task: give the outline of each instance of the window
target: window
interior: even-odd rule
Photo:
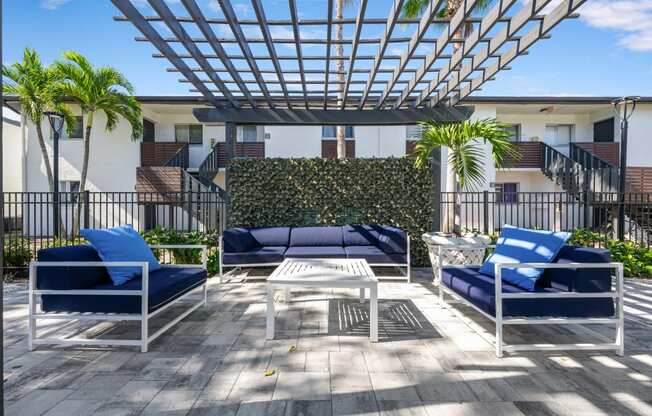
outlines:
[[[512,203],[518,203],[518,197],[519,183],[496,183],[495,188],[497,193],[496,196],[496,202],[501,203],[507,204]]]
[[[574,134],[574,125],[557,124],[551,125],[550,124],[545,126],[545,141],[548,145],[553,146],[568,146],[570,143]]]
[[[521,126],[518,124],[513,124],[515,125],[511,125],[505,129],[508,134],[509,132],[509,136],[508,140],[512,142],[520,142],[521,140]]]
[[[75,118],[76,122],[75,126],[71,134],[69,136],[67,129],[67,125],[66,127],[65,123],[61,130],[60,139],[83,139],[84,128],[83,123],[83,116],[72,116]],[[53,139],[54,135],[52,129],[50,131],[50,139]]]
[[[200,124],[176,124],[175,127],[175,138],[176,142],[188,143],[192,145],[203,145],[203,126]]]
[[[336,138],[336,126],[322,126],[322,138]],[[345,138],[354,138],[354,130],[353,126],[346,126],[345,129]]]
[[[255,142],[259,141],[258,138],[258,130],[257,126],[241,126],[238,131],[239,137],[243,142]]]
[[[420,125],[412,125],[406,127],[406,139],[409,140],[420,140],[422,137],[423,131],[423,127]]]

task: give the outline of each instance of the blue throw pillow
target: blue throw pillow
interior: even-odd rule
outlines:
[[[149,262],[149,272],[161,269],[161,266],[142,236],[130,225],[124,225],[122,226],[105,229],[82,229],[79,234],[85,239],[97,250],[98,254],[103,261],[130,261]],[[106,267],[109,275],[115,286],[121,285],[142,273],[141,267]]]
[[[495,277],[494,264],[499,263],[549,263],[553,261],[570,236],[569,232],[555,232],[520,228],[509,225],[505,225],[497,242],[496,249],[487,259],[479,271],[484,274]],[[543,273],[543,269],[527,268],[502,268],[501,279],[529,291],[534,291],[536,283]]]

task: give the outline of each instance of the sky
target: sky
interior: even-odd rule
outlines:
[[[473,95],[524,96],[543,95],[578,96],[614,96],[631,95],[652,96],[652,0],[588,0],[580,10],[581,18],[563,22],[553,30],[551,39],[539,41],[530,51],[530,55],[519,57],[511,66],[512,70],[503,72]],[[134,37],[140,35],[130,23],[113,21],[113,16],[120,14],[109,0],[3,0],[3,58],[5,65],[19,60],[25,47],[35,48],[45,63],[49,63],[60,57],[62,51],[75,50],[85,55],[96,65],[108,65],[116,68],[126,75],[135,87],[137,95],[190,95],[187,84],[178,83],[179,75],[165,71],[169,65],[165,60],[152,58],[154,48],[147,43],[134,41]],[[300,16],[323,16],[326,0],[297,0]],[[287,10],[287,2],[283,0],[262,0],[269,18],[286,17],[274,14]],[[392,0],[371,0],[366,15],[378,18],[388,10],[384,4]],[[239,17],[253,17],[250,0],[231,0]],[[220,12],[215,0],[197,0],[209,16]],[[178,0],[166,0],[174,11],[186,15]],[[152,14],[145,0],[135,0],[143,14]],[[302,37],[323,35],[317,29],[312,33],[302,33]],[[345,12],[351,16],[356,15],[354,8]],[[414,31],[406,26],[397,30]],[[160,26],[160,33],[165,34],[167,29]]]

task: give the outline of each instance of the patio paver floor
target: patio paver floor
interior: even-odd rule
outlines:
[[[7,284],[5,296],[5,390],[6,410],[8,415],[209,415],[232,416],[257,415],[410,415],[414,416],[457,415],[652,415],[652,282],[629,280],[627,284],[626,357],[601,352],[527,353],[496,359],[492,347],[457,316],[438,304],[429,269],[417,269],[415,283],[381,282],[379,286],[380,308],[380,343],[369,343],[367,312],[369,303],[359,304],[356,290],[334,289],[294,290],[291,304],[283,303],[281,290],[277,295],[277,340],[265,341],[265,284],[259,280],[233,280],[220,286],[215,278],[210,281],[208,307],[199,309],[150,346],[150,352],[142,354],[134,348],[42,348],[27,352],[26,285]],[[585,329],[578,326],[506,329],[507,341],[575,342]],[[137,323],[102,324],[74,324],[65,327],[65,333],[118,338],[139,334]],[[494,325],[467,308],[455,306],[491,334]],[[172,309],[157,320],[159,325],[175,313]],[[609,328],[593,327],[602,334],[613,334]]]

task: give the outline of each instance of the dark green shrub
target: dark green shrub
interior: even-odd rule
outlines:
[[[7,237],[3,249],[4,266],[8,268],[24,268],[28,267],[33,255],[29,240],[17,237]]]
[[[151,245],[181,244],[196,245],[208,245],[208,253],[207,270],[210,276],[219,272],[219,263],[218,258],[219,252],[217,248],[218,242],[218,231],[207,233],[197,231],[187,232],[181,232],[161,227],[158,227],[141,233],[146,242]],[[201,261],[201,251],[194,249],[172,249],[170,250],[157,250],[159,257],[168,253],[172,253],[172,261],[176,264],[199,264]]]
[[[233,160],[230,169],[230,189],[232,201],[231,226],[280,226],[333,225],[374,223],[394,225],[406,229],[410,235],[412,261],[414,265],[429,265],[425,246],[421,241],[421,234],[432,229],[434,209],[433,199],[432,171],[428,169],[415,169],[413,160],[405,158],[369,159],[289,159],[267,158],[254,160],[239,159]]]

